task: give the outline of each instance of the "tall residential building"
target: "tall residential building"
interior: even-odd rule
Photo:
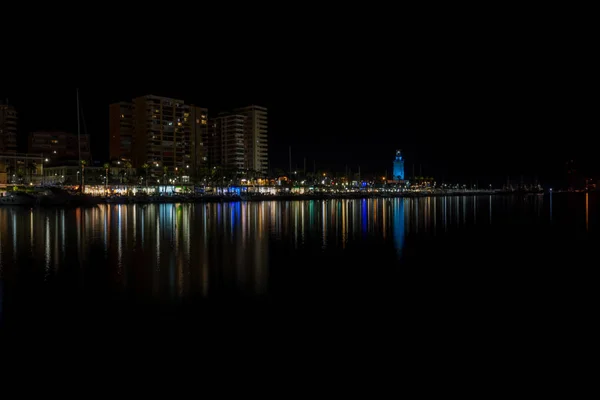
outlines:
[[[208,118],[208,109],[190,105],[190,116],[188,120],[190,125],[191,137],[191,150],[193,170],[196,176],[200,176],[203,172],[203,169],[208,166],[208,148],[207,144],[209,139]]]
[[[147,162],[154,168],[166,168],[170,169],[185,168],[191,164],[191,143],[189,119],[189,106],[184,104],[184,101],[175,99],[150,95],[134,98],[134,165],[138,167]]]
[[[29,153],[38,154],[42,154],[52,162],[74,160],[79,160],[79,155],[81,151],[81,159],[87,161],[91,161],[90,140],[89,135],[81,134],[79,139],[77,134],[57,131],[58,132],[37,131],[29,134],[29,145],[28,149]]]
[[[109,105],[109,128],[110,132],[109,147],[110,160],[121,160],[132,161],[134,130],[134,119],[133,115],[134,111],[133,103],[123,102]]]
[[[0,104],[0,153],[16,153],[17,149],[17,129],[18,115],[16,110],[13,106],[6,104]]]
[[[268,126],[267,109],[256,105],[252,105],[244,108],[235,109],[233,113],[245,116],[244,141],[245,141],[246,161],[245,169],[258,172],[265,175],[268,171]]]
[[[220,166],[227,170],[252,175],[257,172],[262,175],[268,174],[268,146],[267,137],[268,125],[266,108],[257,106],[250,106],[237,109],[230,113],[221,113],[209,123],[206,142],[207,148],[206,152],[209,166]]]
[[[232,172],[243,172],[246,168],[246,164],[247,155],[245,139],[246,118],[244,115],[223,113],[214,119],[214,128],[213,147],[212,152],[214,159],[210,161],[212,165],[221,167],[225,170]]]

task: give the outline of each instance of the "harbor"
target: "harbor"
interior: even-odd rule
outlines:
[[[99,204],[204,203],[247,201],[287,201],[345,199],[400,198],[449,196],[481,196],[518,194],[523,195],[535,195],[544,194],[543,190],[535,190],[521,191],[500,189],[432,188],[423,189],[387,188],[350,189],[345,190],[325,188],[289,188],[267,187],[256,188],[242,187],[225,187],[205,188],[190,186],[174,188],[154,187],[132,187],[120,186],[116,188],[106,188],[88,187],[82,195],[75,187],[66,188],[55,186],[25,187],[0,188],[0,206],[17,206],[66,207],[93,206]]]

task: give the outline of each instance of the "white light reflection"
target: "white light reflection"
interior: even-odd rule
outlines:
[[[444,231],[447,232],[447,197],[446,195],[443,199],[444,206],[443,215]]]
[[[34,253],[34,242],[33,217],[33,208],[30,212],[30,248],[32,253]]]
[[[550,221],[552,221],[553,217],[553,194],[551,190],[550,195],[550,208],[549,213]]]
[[[66,235],[65,228],[66,224],[65,217],[65,209],[61,210],[61,250],[63,257],[66,257]]]
[[[48,277],[49,273],[51,257],[51,250],[50,227],[50,222],[49,217],[46,217],[45,230],[45,250],[44,254],[45,262],[45,274],[46,278]]]
[[[123,252],[122,239],[122,232],[123,228],[122,223],[122,206],[118,204],[117,219],[117,260],[118,274],[122,276],[122,266],[123,268],[122,259]]]
[[[13,245],[13,260],[16,261],[17,253],[17,221],[15,212],[11,210],[12,217]]]
[[[466,196],[462,196],[461,201],[462,201],[463,209],[463,225],[466,225],[466,217],[467,213],[466,208],[467,198]]]
[[[435,198],[433,202],[433,227],[434,237],[437,233],[437,203],[439,199],[437,198]]]
[[[327,216],[327,212],[326,201],[322,201],[322,216],[321,214],[322,222],[322,250],[326,249],[327,243],[327,220],[326,222]]]

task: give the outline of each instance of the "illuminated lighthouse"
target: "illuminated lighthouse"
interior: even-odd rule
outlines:
[[[396,153],[396,157],[393,163],[393,180],[396,181],[403,181],[405,176],[404,171],[404,161],[401,152],[401,150],[397,150]]]

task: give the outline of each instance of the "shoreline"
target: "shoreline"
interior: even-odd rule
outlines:
[[[216,195],[202,196],[178,196],[180,195],[149,197],[142,196],[102,198],[98,199],[99,204],[162,204],[185,203],[222,203],[241,202],[276,201],[346,200],[367,199],[417,198],[436,197],[484,196],[501,195],[510,195],[531,196],[544,195],[544,192],[517,192],[487,191],[475,191],[471,192],[417,193],[355,193],[333,194],[265,195],[243,196]]]

